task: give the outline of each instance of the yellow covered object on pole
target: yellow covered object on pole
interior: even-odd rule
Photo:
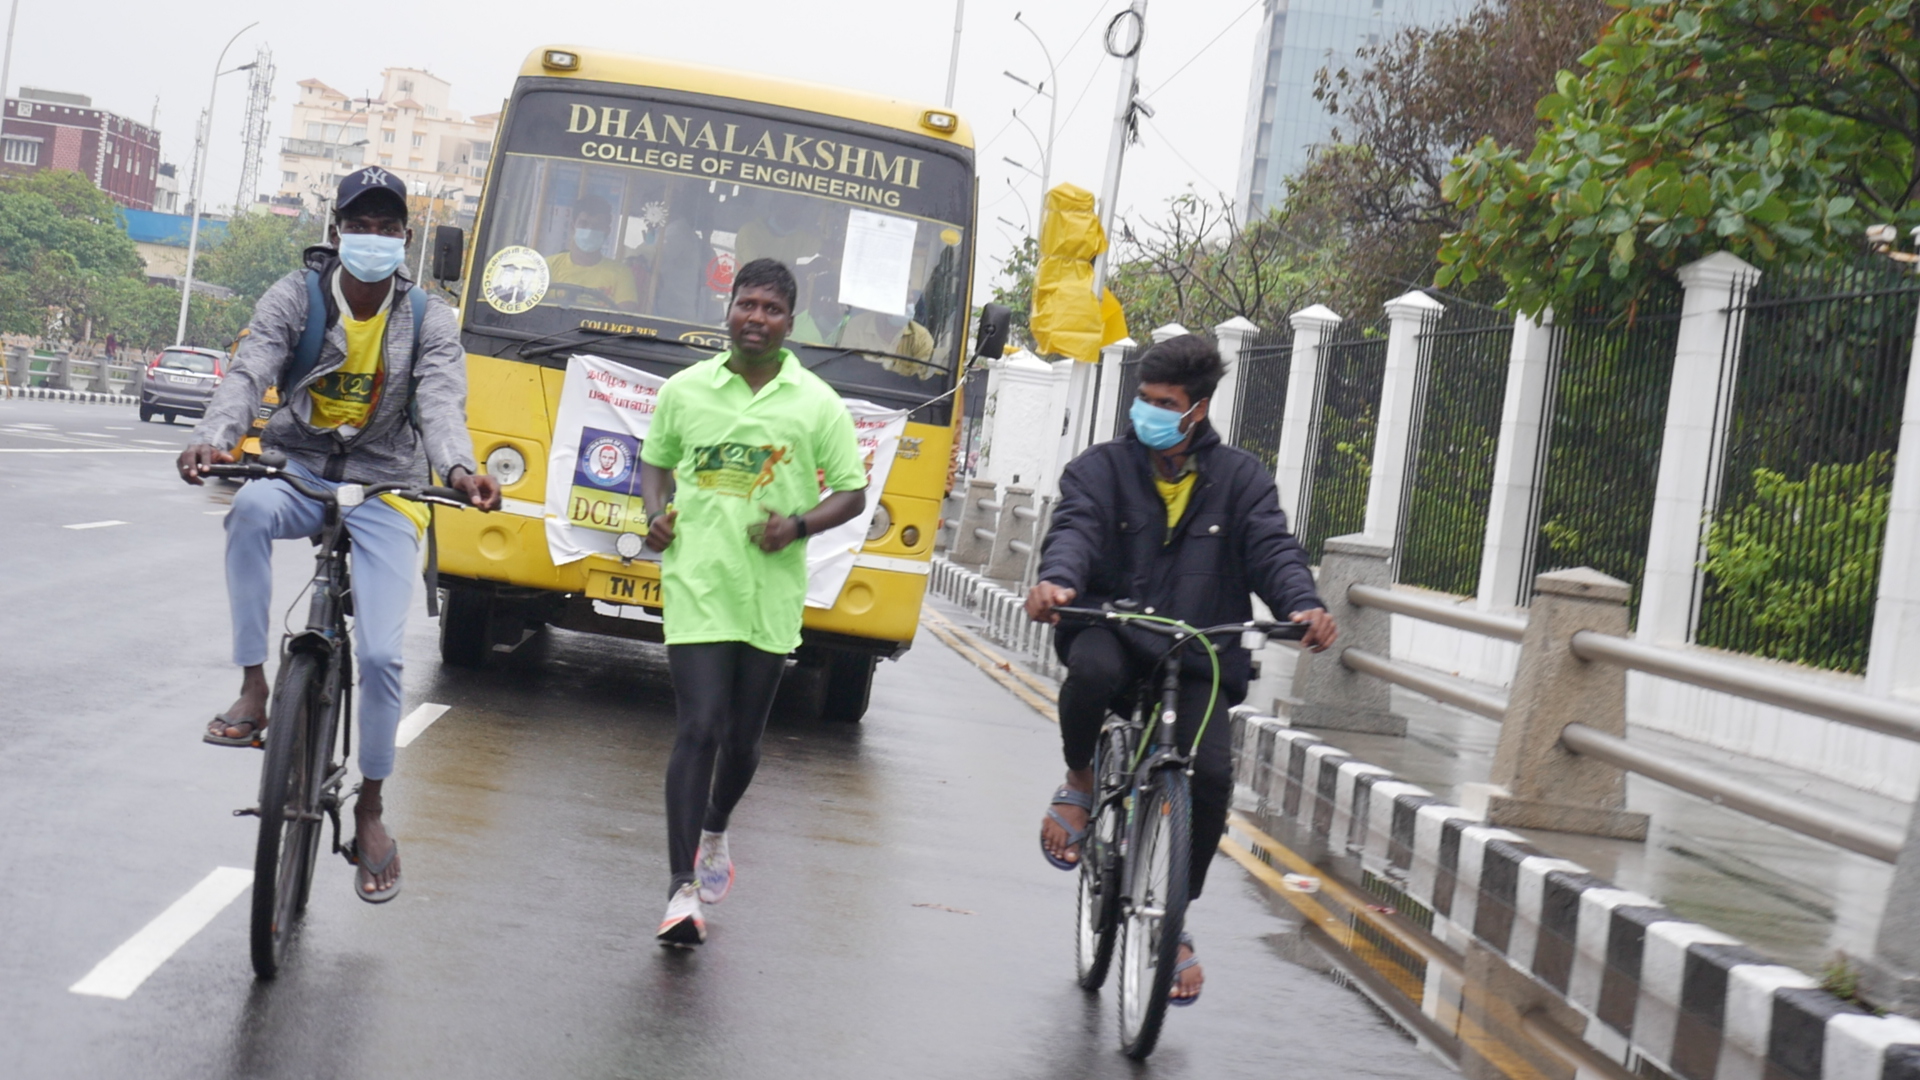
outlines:
[[[1047,193],[1042,223],[1030,325],[1039,354],[1063,356],[1085,363],[1097,363],[1101,347],[1128,336],[1119,302],[1108,292],[1097,301],[1093,293],[1093,262],[1108,246],[1096,209],[1093,193],[1071,184],[1061,184]]]

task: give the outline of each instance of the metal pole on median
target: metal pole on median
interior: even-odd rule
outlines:
[[[257,21],[239,30],[222,49],[214,66],[214,74],[210,82],[209,102],[203,122],[203,133],[197,148],[191,195],[192,205],[187,256],[182,285],[182,293],[176,333],[176,345],[184,344],[196,255],[199,222],[203,212],[202,199],[207,160],[210,156],[210,148],[214,106],[219,77],[237,71],[252,69],[255,65],[251,63],[225,72],[219,70],[226,53],[242,34],[258,25]]]
[[[19,6],[19,0],[12,0],[8,22],[4,53],[0,55],[0,104],[4,104],[10,77],[10,63]]]
[[[962,36],[965,0],[956,0],[955,20],[951,55],[944,102],[944,106],[949,109],[953,108],[957,79],[957,72]]]

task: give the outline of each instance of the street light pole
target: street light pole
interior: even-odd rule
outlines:
[[[1059,84],[1057,70],[1050,52],[1037,32],[1021,18],[1021,13],[1017,11],[1013,19],[1033,37],[1041,49],[1049,69],[1047,88],[1044,92],[1049,100],[1049,131],[1042,157],[1041,170],[1041,204],[1043,223],[1046,194],[1050,187],[1050,178],[1056,132],[1056,125]]]
[[[956,0],[955,22],[952,48],[944,104],[946,108],[951,109],[954,102],[957,78],[957,69],[960,52],[965,0]]]
[[[0,55],[0,105],[4,104],[10,77],[10,62],[19,5],[19,0],[12,0],[8,22],[4,53]]]
[[[196,149],[196,159],[191,193],[192,207],[187,257],[182,286],[182,293],[176,333],[176,345],[184,344],[196,256],[199,222],[203,212],[202,198],[207,160],[210,156],[210,148],[214,106],[219,76],[242,70],[249,70],[255,65],[249,64],[224,72],[220,70],[227,52],[240,36],[260,24],[256,21],[237,32],[222,49],[214,66],[214,74],[210,82],[209,102],[204,119],[204,135]]]
[[[1131,16],[1134,37],[1130,44],[1123,41],[1118,48],[1110,36],[1106,44],[1109,53],[1123,59],[1118,98],[1113,122],[1100,202],[1098,207],[1103,231],[1108,236],[1108,250],[1096,258],[1093,288],[1096,299],[1103,295],[1112,244],[1112,232],[1125,149],[1129,137],[1138,89],[1137,75],[1139,54],[1144,43],[1147,0],[1133,0],[1129,10],[1108,27],[1110,35],[1124,17]]]

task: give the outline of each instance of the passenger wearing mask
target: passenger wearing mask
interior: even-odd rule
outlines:
[[[547,257],[551,283],[591,291],[596,298],[616,307],[637,308],[639,297],[631,269],[622,262],[602,255],[608,243],[613,214],[610,204],[598,195],[584,195],[575,204],[568,250]],[[579,299],[562,295],[555,298],[564,303]]]

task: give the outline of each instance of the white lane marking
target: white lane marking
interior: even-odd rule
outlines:
[[[172,442],[160,440],[144,439],[135,439],[134,442],[157,446],[174,447],[180,445],[176,442]]]
[[[129,453],[168,454],[174,451],[133,447],[0,447],[0,453],[29,453],[34,454],[67,453],[94,454]]]
[[[243,892],[252,887],[253,872],[233,867],[219,867],[95,966],[89,973],[69,988],[71,993],[126,1000],[145,980]]]
[[[107,430],[112,431],[128,431],[135,430],[134,428],[130,427],[107,426]]]
[[[451,706],[434,703],[423,703],[405,717],[397,730],[395,742],[397,747],[406,747],[436,721],[450,710]]]
[[[70,431],[66,434],[96,438],[112,438],[112,436],[101,433],[82,431]]]
[[[52,425],[38,423],[16,422],[13,426],[21,428],[40,430],[55,430]]]
[[[202,513],[209,516],[224,516],[228,513],[228,509],[207,510]]]
[[[93,522],[64,525],[63,528],[71,530],[86,530],[130,524],[129,522],[120,520],[104,520]]]

